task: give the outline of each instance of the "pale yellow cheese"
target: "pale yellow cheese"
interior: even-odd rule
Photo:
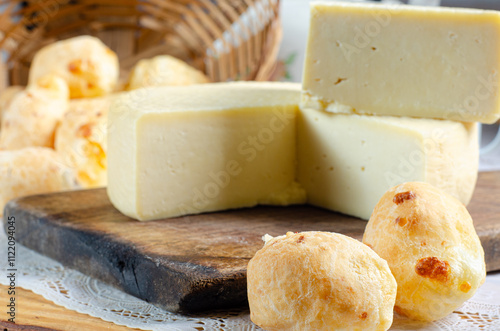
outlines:
[[[285,205],[305,202],[305,192],[295,183],[296,151],[296,116],[300,93],[300,84],[246,82],[234,83],[204,84],[190,87],[166,87],[139,89],[122,96],[115,101],[110,110],[108,121],[108,194],[113,205],[124,214],[139,220],[150,220],[189,214],[253,206],[261,203]]]
[[[499,82],[500,58],[500,12],[468,9],[454,9],[439,7],[392,6],[362,3],[319,2],[311,4],[311,18],[304,70],[301,107],[327,110],[331,112],[438,118],[461,121],[491,123],[500,118]]]
[[[307,191],[308,203],[365,219],[369,218],[375,205],[388,189],[400,183],[411,181],[420,181],[427,182],[458,198],[462,203],[467,204],[470,200],[476,183],[478,167],[478,141],[477,124],[440,120],[397,117],[335,114],[311,109],[302,109],[298,119],[298,181]]]

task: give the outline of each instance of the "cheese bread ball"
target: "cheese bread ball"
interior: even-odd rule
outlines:
[[[107,160],[106,156],[107,146],[107,114],[113,97],[109,96],[108,97],[71,100],[69,108],[56,132],[55,139],[55,149],[61,156],[66,164],[75,169],[78,183],[85,188],[90,188],[103,186],[107,186]]]
[[[200,71],[190,66],[186,63],[174,57],[167,55],[162,55],[149,59],[145,59],[138,62],[133,69],[130,75],[127,87],[128,90],[132,90],[144,87],[159,86],[177,86],[210,83],[209,79]]]
[[[250,307],[250,317],[254,323],[267,330],[388,330],[392,323],[396,292],[396,283],[386,262],[365,245],[356,240],[340,234],[323,232],[311,232],[293,233],[289,232],[284,236],[273,238],[269,236],[263,248],[257,252],[248,265],[247,274],[248,299]]]
[[[20,150],[12,151],[0,151],[0,214],[2,214],[5,204],[10,200],[21,196],[44,193],[68,190],[77,188],[74,178],[73,170],[63,164],[56,152],[52,149],[41,147],[32,147]]]
[[[7,109],[17,93],[22,91],[24,88],[21,86],[9,86],[4,90],[0,92],[0,123],[3,116],[3,112]]]
[[[63,78],[68,84],[71,98],[92,97],[101,96],[109,93],[113,91],[117,83],[119,74],[119,67],[117,55],[112,51],[97,38],[89,36],[81,36],[53,43],[40,49],[35,55],[29,73],[29,84],[35,84],[42,77],[48,74],[55,74]]]
[[[0,150],[13,150],[36,146],[49,147],[53,147],[54,141],[54,134],[56,127],[66,111],[68,106],[68,89],[64,80],[54,75],[49,75],[39,80],[37,84],[29,86],[26,90],[17,93],[3,115],[0,133]]]
[[[430,321],[440,319],[452,312],[470,298],[484,281],[486,273],[483,248],[475,231],[471,217],[464,205],[455,198],[430,184],[410,181],[392,188],[384,194],[375,208],[365,230],[363,242],[372,248],[381,257],[387,261],[398,284],[398,290],[395,309],[398,313],[417,320]]]

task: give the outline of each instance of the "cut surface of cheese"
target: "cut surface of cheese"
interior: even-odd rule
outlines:
[[[308,202],[313,205],[322,207],[364,219],[368,219],[380,198],[388,189],[403,182],[414,181],[427,182],[458,198],[462,203],[467,204],[470,200],[476,183],[478,167],[478,136],[476,123],[463,123],[444,120],[420,119],[401,117],[334,114],[312,109],[302,109],[298,118],[298,181],[306,191]]]
[[[257,83],[246,82],[208,84],[186,87],[166,87],[139,89],[123,95],[115,101],[111,107],[108,119],[108,194],[113,205],[124,214],[139,220],[149,220],[266,204],[284,205],[305,202],[305,191],[295,182],[296,168],[296,117],[300,95],[300,85],[287,83]]]
[[[436,118],[468,122],[493,123],[500,118],[499,72],[500,68],[500,12],[471,9],[455,9],[439,7],[418,7],[402,5],[388,5],[331,2],[327,3],[318,2],[311,5],[311,20],[304,69],[301,108],[323,109],[331,112]]]

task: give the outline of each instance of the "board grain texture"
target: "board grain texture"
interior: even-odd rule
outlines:
[[[263,244],[261,237],[267,233],[274,236],[291,231],[321,230],[338,232],[361,240],[366,222],[352,217],[309,206],[275,207],[260,207],[197,215],[150,222],[138,222],[119,213],[110,203],[104,188],[24,197],[7,203],[4,214],[4,223],[11,216],[15,216],[17,239],[19,243],[54,259],[68,267],[73,268],[110,284],[121,290],[173,312],[189,313],[219,308],[247,305],[246,286],[246,269],[248,261]],[[500,270],[500,172],[480,173],[473,199],[468,207],[485,250],[487,270]]]

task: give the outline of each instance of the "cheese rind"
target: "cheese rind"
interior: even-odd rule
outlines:
[[[324,3],[319,2],[311,4],[311,20],[304,69],[301,108],[323,109],[331,112],[436,118],[469,122],[493,123],[500,118],[499,74],[500,68],[500,12],[470,9],[454,9],[439,7],[388,6],[374,4],[344,3]]]
[[[439,120],[396,117],[334,114],[311,109],[302,109],[298,119],[298,181],[306,191],[308,196],[308,203],[368,220],[374,207],[384,193],[390,188],[403,182],[416,181],[427,182],[458,198],[462,203],[467,204],[470,200],[476,183],[478,167],[478,143],[477,124]]]
[[[121,97],[112,105],[108,120],[108,194],[113,205],[124,214],[139,220],[150,220],[176,216],[266,204],[284,205],[305,202],[305,193],[295,182],[296,150],[296,128],[295,121],[300,93],[299,84],[273,83],[219,83],[187,87],[167,87],[136,90]]]

